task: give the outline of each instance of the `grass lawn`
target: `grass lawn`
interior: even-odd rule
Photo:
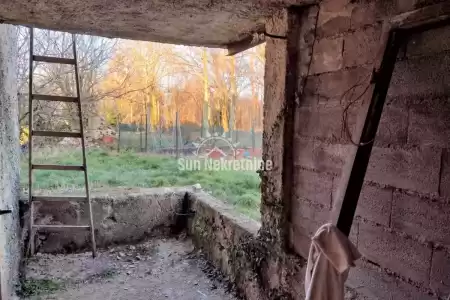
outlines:
[[[163,187],[192,185],[198,183],[206,190],[211,192],[216,197],[231,204],[239,211],[255,219],[259,219],[260,193],[260,178],[256,172],[233,171],[210,171],[206,170],[192,171],[180,171],[176,160],[172,157],[140,154],[131,152],[109,152],[102,150],[90,150],[87,155],[90,185],[92,189],[103,187]],[[83,176],[82,172],[36,170],[34,174],[34,188],[42,189],[80,188],[84,186]],[[81,164],[81,151],[61,150],[34,152],[33,163],[76,165]],[[22,160],[21,185],[23,189],[27,188],[28,182],[28,161],[25,155]]]

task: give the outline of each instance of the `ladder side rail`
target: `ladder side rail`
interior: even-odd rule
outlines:
[[[82,112],[81,97],[79,77],[78,64],[76,42],[76,35],[72,33],[72,40],[73,54],[75,62],[75,72],[76,92],[76,96],[78,99],[78,109],[79,123],[81,135],[82,156],[84,169],[84,176],[85,182],[86,196],[88,201],[91,232],[92,253],[93,257],[96,257],[96,248],[95,233],[93,217],[92,210],[92,202],[91,202],[89,186],[87,165],[86,158],[85,140],[83,123]]]
[[[34,40],[34,29],[30,26],[30,36],[29,59],[29,102],[29,107],[28,124],[29,128],[28,133],[28,142],[29,164],[28,168],[29,190],[29,204],[30,208],[29,217],[29,250],[31,255],[34,254],[34,234],[33,230],[34,216],[34,209],[32,199],[33,184],[32,163],[33,137],[32,133],[33,127],[33,97],[32,99],[33,91],[33,62]]]

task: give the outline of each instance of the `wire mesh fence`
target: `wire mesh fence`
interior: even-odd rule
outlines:
[[[198,148],[201,143],[208,139],[216,140],[214,143],[216,148],[233,147],[239,154],[255,157],[261,157],[262,141],[262,131],[255,128],[248,130],[228,130],[218,126],[210,126],[205,130],[201,125],[188,123],[181,123],[176,113],[173,123],[168,126],[161,124],[156,126],[143,123],[132,124],[126,123],[119,123],[117,127],[116,138],[116,146],[118,151],[130,150],[138,152],[161,154],[177,156],[186,156],[195,155]],[[228,145],[222,145],[216,142],[219,139],[226,141]]]

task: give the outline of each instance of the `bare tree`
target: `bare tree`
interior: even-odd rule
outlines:
[[[85,117],[85,121],[88,127],[98,115],[95,103],[100,100],[103,96],[99,86],[106,74],[106,65],[116,45],[116,41],[110,39],[84,35],[77,35],[77,45],[80,86],[80,93],[84,112],[89,112]],[[33,64],[33,92],[42,94],[72,96],[76,93],[74,68],[70,65],[52,64],[37,62]],[[77,107],[73,104],[38,101],[33,108],[36,128],[47,129],[63,129],[74,130],[78,124],[77,115],[74,110]],[[18,27],[18,67],[17,72],[18,84],[20,120],[21,124],[26,124],[28,120],[28,89],[30,28]],[[68,33],[34,29],[34,54],[39,55],[72,58],[72,35]]]

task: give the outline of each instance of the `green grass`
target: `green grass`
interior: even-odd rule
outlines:
[[[100,150],[90,150],[87,155],[90,185],[91,189],[107,187],[163,187],[192,185],[198,183],[206,190],[211,192],[214,196],[233,205],[237,210],[255,219],[259,219],[260,193],[260,178],[256,172],[233,171],[211,171],[207,170],[187,171],[179,170],[178,164],[174,157],[139,154],[127,151],[119,153]],[[82,172],[60,171],[49,171],[39,170],[34,172],[34,187],[41,190],[82,188],[84,184]],[[34,154],[33,161],[37,163],[79,165],[81,161],[80,151],[49,151]],[[27,157],[22,158],[21,187],[26,190],[28,183],[28,164]]]

